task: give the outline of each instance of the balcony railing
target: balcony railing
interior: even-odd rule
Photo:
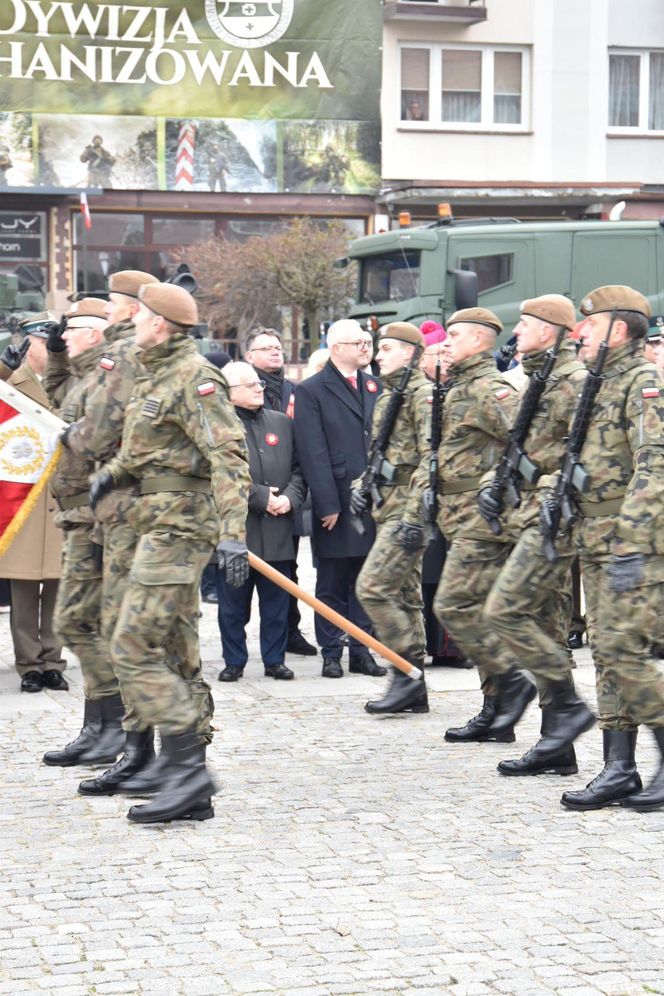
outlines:
[[[488,15],[484,0],[438,0],[385,0],[383,7],[383,21],[400,20],[449,21],[472,24],[486,20]]]

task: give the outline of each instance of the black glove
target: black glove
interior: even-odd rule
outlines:
[[[96,569],[101,573],[103,573],[103,545],[98,543],[92,542],[92,553],[93,563]]]
[[[370,511],[372,505],[370,492],[364,488],[358,487],[353,487],[350,493],[350,507],[351,513],[355,516],[360,517],[364,514]]]
[[[398,545],[402,547],[406,552],[414,553],[425,547],[426,543],[424,528],[420,525],[414,525],[401,521],[399,521],[392,531],[392,535],[396,540]]]
[[[225,569],[225,581],[233,587],[238,588],[248,581],[250,569],[248,557],[248,550],[244,542],[233,540],[221,540],[216,549],[217,564],[220,569]]]
[[[496,521],[504,509],[504,504],[501,499],[495,498],[491,493],[491,485],[483,487],[480,491],[477,498],[477,502],[480,513],[487,522]]]
[[[63,352],[66,348],[66,344],[62,337],[66,328],[67,320],[64,315],[59,323],[53,322],[45,323],[43,329],[48,332],[46,347],[49,352],[56,353]]]
[[[17,370],[30,347],[29,337],[27,335],[19,346],[11,343],[7,346],[0,356],[0,362],[9,369],[13,371]]]
[[[67,426],[60,437],[60,443],[66,448],[68,448],[68,438],[73,428],[73,424]]]
[[[637,588],[644,580],[645,557],[640,552],[621,556],[613,556],[607,569],[609,591],[621,593]]]
[[[116,486],[115,479],[108,469],[103,468],[91,478],[89,492],[89,503],[94,512],[100,500],[114,490]]]
[[[546,535],[551,535],[558,531],[560,516],[559,508],[551,492],[544,492],[539,503],[539,518],[543,533]]]

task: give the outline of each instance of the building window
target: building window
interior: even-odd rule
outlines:
[[[658,132],[664,131],[664,52],[631,51],[609,52],[609,128],[619,132],[625,131]]]
[[[401,48],[401,122],[419,121],[431,129],[521,131],[527,126],[527,50],[490,47],[408,45]],[[439,92],[440,97],[431,97]]]

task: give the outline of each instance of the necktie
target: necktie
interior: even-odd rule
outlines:
[[[357,390],[358,385],[357,378],[355,375],[351,375],[347,377],[348,382],[353,388]]]

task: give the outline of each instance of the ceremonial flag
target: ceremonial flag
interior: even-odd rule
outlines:
[[[65,426],[63,421],[6,383],[0,380],[0,557],[4,554],[30,514],[55,468],[61,452],[59,436]]]
[[[88,203],[87,194],[83,191],[80,195],[80,209],[83,216],[85,227],[89,231],[92,226],[92,221]]]

